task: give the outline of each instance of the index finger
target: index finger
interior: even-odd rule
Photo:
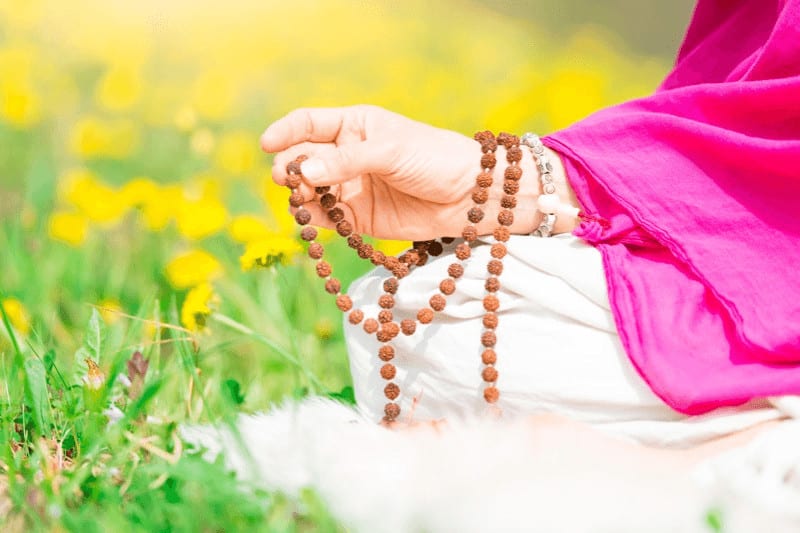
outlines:
[[[262,135],[260,140],[263,151],[272,153],[281,151],[302,142],[334,142],[339,135],[347,115],[351,108],[304,108],[296,109],[277,121],[271,124]]]

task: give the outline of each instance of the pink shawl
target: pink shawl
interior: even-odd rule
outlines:
[[[621,339],[633,364],[656,394],[677,411],[694,414],[767,396],[800,393],[800,0],[700,0],[673,69],[654,95],[605,109],[543,140],[564,157],[569,179],[585,211],[598,221],[585,223],[575,232],[602,251],[612,307]]]

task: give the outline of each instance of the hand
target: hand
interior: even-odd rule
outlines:
[[[301,154],[310,156],[301,166],[306,183],[299,189],[306,201],[304,207],[312,213],[312,224],[328,227],[334,226],[314,199],[313,186],[339,185],[341,206],[356,232],[387,239],[422,240],[443,236],[459,236],[467,222],[466,213],[473,205],[471,196],[480,167],[481,149],[477,142],[461,134],[427,125],[374,106],[356,106],[341,108],[313,108],[296,110],[269,126],[260,139],[264,151],[275,153],[272,176],[277,184],[286,185],[286,165]],[[523,157],[523,174],[512,232],[528,233],[534,229],[539,215],[535,209],[535,199],[538,194],[538,175],[531,157]],[[485,217],[478,227],[479,234],[489,234],[495,227],[502,187],[502,173],[505,167],[505,151],[499,146],[490,199],[485,205]]]

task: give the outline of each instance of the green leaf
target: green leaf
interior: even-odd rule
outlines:
[[[236,405],[240,405],[244,403],[245,397],[242,393],[240,383],[233,379],[227,379],[222,384],[222,394]]]
[[[96,308],[92,308],[92,312],[85,334],[84,345],[88,350],[92,358],[99,363],[101,356],[102,345],[105,337],[106,327],[101,315]]]
[[[46,371],[43,362],[38,358],[33,357],[26,359],[24,364],[25,376],[25,385],[26,399],[33,416],[34,423],[40,433],[44,435],[48,433],[51,425],[50,409],[46,378]]]
[[[331,398],[339,401],[346,404],[352,405],[356,404],[353,388],[350,386],[346,386],[338,392],[330,392],[326,395]]]

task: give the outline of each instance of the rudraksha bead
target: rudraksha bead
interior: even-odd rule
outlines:
[[[393,359],[395,355],[395,350],[393,346],[387,344],[383,344],[379,349],[378,354],[379,358],[383,361],[389,361]]]
[[[399,404],[393,403],[387,403],[384,408],[385,417],[384,417],[387,422],[391,422],[397,419],[400,414],[401,410]]]
[[[481,344],[486,347],[494,347],[497,340],[495,332],[493,330],[489,330],[483,332],[481,336]]]
[[[290,195],[289,200],[290,206],[298,208],[303,205],[304,199],[302,194],[298,192],[295,192]]]
[[[411,335],[415,332],[416,326],[416,322],[410,318],[402,320],[400,325],[402,333],[406,335]]]
[[[483,188],[479,188],[472,193],[472,200],[477,204],[484,204],[488,200],[489,194],[487,189]],[[302,195],[301,197],[301,205],[302,203]]]
[[[419,310],[417,314],[417,318],[421,324],[427,324],[431,322],[434,316],[433,310],[428,308],[424,308]]]
[[[503,258],[506,255],[507,251],[505,244],[501,243],[496,243],[491,246],[490,253],[492,257],[499,259]]]
[[[313,259],[321,259],[323,255],[324,251],[322,244],[316,242],[309,244],[308,253],[309,257]]]
[[[492,276],[487,279],[485,283],[485,287],[486,291],[491,292],[497,292],[500,288],[500,280],[496,277]]]
[[[509,163],[519,162],[522,158],[522,150],[517,146],[513,146],[507,149],[506,158]]]
[[[379,324],[377,320],[373,318],[367,318],[363,324],[363,328],[366,333],[371,334],[375,333],[379,329]]]
[[[339,235],[343,237],[348,237],[352,233],[353,229],[352,225],[349,221],[345,220],[340,220],[336,226],[336,230]]]
[[[494,367],[490,366],[483,369],[482,373],[482,377],[485,382],[493,383],[497,380],[498,376],[498,371]]]
[[[480,141],[481,147],[482,152],[486,153],[490,152],[494,152],[497,148],[497,144],[496,140],[492,138],[493,139],[485,139]]]
[[[396,293],[399,286],[398,280],[395,278],[387,278],[383,283],[383,290],[388,293],[392,294]]]
[[[443,296],[439,294],[435,294],[430,298],[429,303],[432,309],[436,311],[441,311],[445,308],[446,304],[446,300]]]
[[[346,294],[341,294],[336,297],[336,304],[339,309],[344,312],[349,311],[352,307],[352,301],[350,297]]]
[[[511,195],[504,195],[501,199],[501,207],[507,209],[511,209],[515,208],[517,204],[517,200],[515,196]]]
[[[302,227],[301,234],[301,238],[305,241],[313,241],[317,237],[318,233],[315,227],[310,226]]]
[[[484,218],[484,214],[483,210],[477,207],[472,207],[468,212],[468,220],[474,224],[478,223]]]
[[[386,260],[386,255],[382,252],[378,250],[374,250],[371,258],[370,259],[373,265],[380,266],[384,264]]]
[[[481,142],[488,139],[494,139],[495,137],[493,133],[489,130],[484,130],[482,131],[476,132],[473,136],[473,137],[476,141]]]
[[[341,289],[341,284],[339,280],[335,278],[330,278],[332,279],[327,280],[325,284],[325,288],[326,292],[330,293],[335,295],[339,293]]]
[[[489,365],[495,364],[497,360],[496,352],[490,348],[486,348],[482,353],[481,357],[484,364]]]
[[[307,209],[301,208],[295,213],[294,217],[297,223],[302,226],[308,224],[311,220],[311,214]]]
[[[491,173],[487,172],[483,172],[476,178],[476,182],[479,187],[486,188],[490,188],[493,183],[493,179]]]
[[[454,293],[455,289],[455,284],[454,280],[450,278],[446,278],[440,282],[439,289],[442,293],[446,295],[450,295]]]
[[[520,187],[520,183],[517,181],[506,180],[503,185],[503,189],[504,193],[511,195],[518,194]]]
[[[497,142],[505,147],[511,146],[512,144],[511,139],[512,135],[506,132],[500,132],[496,137]]]
[[[419,253],[419,257],[416,263],[417,266],[422,266],[426,264],[429,256],[427,252],[421,251]]]
[[[357,234],[352,234],[347,238],[348,246],[355,249],[357,249],[363,242],[363,240],[361,236]]]
[[[443,247],[441,242],[434,241],[429,244],[428,251],[430,255],[435,257],[440,255],[443,251]]]
[[[489,403],[494,403],[498,401],[500,395],[498,389],[493,386],[489,386],[484,391],[484,399]]]
[[[395,303],[393,296],[390,294],[382,294],[379,298],[378,302],[381,307],[385,309],[389,309],[393,307]]]
[[[462,231],[462,235],[463,239],[469,242],[476,240],[478,235],[475,226],[469,225],[464,227]]]
[[[296,159],[288,163],[286,167],[287,174],[301,174],[301,161]]]
[[[384,267],[390,271],[394,270],[400,263],[399,259],[393,256],[387,256],[384,263]]]
[[[302,179],[300,175],[296,174],[289,174],[287,177],[287,186],[291,189],[296,189],[302,184]]]
[[[441,242],[444,244],[451,244],[456,239],[453,237],[441,237]]]
[[[315,189],[315,193],[319,195],[322,195],[330,191],[330,186],[316,186]]]
[[[405,258],[404,263],[411,265],[415,265],[418,263],[420,255],[418,251],[414,249],[410,249],[404,254]]]
[[[462,243],[457,246],[455,250],[455,254],[458,259],[463,261],[470,257],[471,253],[471,249],[467,243]]]
[[[498,226],[493,232],[493,236],[497,241],[504,242],[508,241],[510,238],[510,231],[508,227],[504,226]]]
[[[378,314],[378,320],[380,323],[384,323],[391,322],[393,319],[393,312],[387,309],[382,309]]]
[[[498,221],[501,225],[508,226],[512,225],[514,220],[514,216],[512,211],[505,209],[498,214]]]
[[[319,202],[321,206],[325,209],[329,209],[333,208],[336,204],[337,200],[336,196],[330,193],[326,193],[321,196]]]
[[[483,297],[483,306],[485,310],[495,312],[499,307],[499,300],[494,294],[490,294]]]
[[[400,332],[400,325],[396,322],[387,322],[382,327],[389,333],[392,338],[396,337]]]
[[[348,316],[348,319],[351,324],[356,325],[360,323],[364,319],[364,312],[358,309],[354,309],[356,310],[352,310]]]
[[[389,331],[383,328],[382,328],[377,331],[376,335],[376,339],[380,342],[388,342],[393,338]]]
[[[522,175],[522,170],[519,166],[515,165],[509,165],[504,172],[504,178],[508,180],[513,180],[515,181],[520,179]]]
[[[386,397],[390,400],[395,400],[399,395],[400,391],[399,386],[394,383],[388,383],[384,389],[384,393]]]
[[[373,252],[373,248],[370,244],[366,243],[362,243],[357,249],[357,255],[363,259],[367,259],[371,258]]]
[[[482,322],[484,327],[489,329],[493,329],[497,327],[499,321],[498,316],[495,312],[487,312],[483,317]]]
[[[496,163],[496,157],[494,153],[490,152],[482,155],[481,160],[481,166],[486,169],[490,169],[495,167]]]
[[[328,211],[327,215],[330,220],[335,223],[343,220],[345,215],[343,210],[338,207],[334,207]]]
[[[319,277],[326,277],[332,274],[332,268],[330,264],[325,261],[321,260],[316,264],[316,271]]]
[[[494,259],[488,262],[487,267],[487,271],[491,274],[497,276],[501,275],[503,271],[503,265],[501,261]]]
[[[380,372],[381,377],[386,380],[392,380],[396,375],[396,369],[394,365],[390,363],[386,363],[381,367]]]
[[[457,263],[452,263],[448,268],[448,275],[453,278],[456,279],[462,276],[464,272],[463,266]]]
[[[409,274],[410,270],[408,265],[400,263],[392,270],[393,275],[399,279],[401,279]]]

